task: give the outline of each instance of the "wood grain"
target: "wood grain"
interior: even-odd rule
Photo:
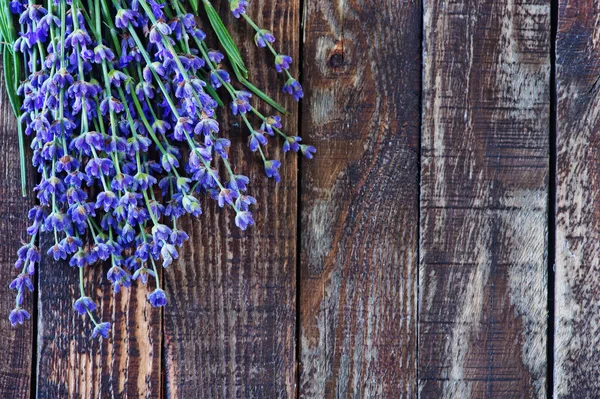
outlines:
[[[78,297],[78,270],[63,262],[56,262],[48,256],[43,256],[39,276],[38,355],[37,398],[161,398],[161,346],[161,311],[151,307],[146,298],[148,292],[147,287],[135,284],[131,289],[124,289],[114,296],[110,282],[105,278],[108,267],[100,265],[86,269],[86,293],[95,300],[100,309],[95,312],[102,320],[112,322],[112,329],[108,339],[100,340],[91,338],[92,324],[88,319],[78,315],[72,308],[74,300]],[[42,248],[48,248],[51,244],[48,236],[42,240]]]
[[[26,240],[27,212],[34,202],[32,192],[33,172],[27,175],[29,198],[23,198],[21,192],[18,138],[16,119],[6,95],[4,75],[0,74],[0,155],[0,166],[2,173],[0,180],[0,323],[1,338],[0,343],[1,360],[0,365],[0,398],[30,398],[31,375],[34,365],[32,351],[35,320],[30,320],[22,326],[12,328],[7,316],[14,307],[16,291],[9,290],[9,284],[20,272],[13,267],[17,257],[16,252],[22,245],[21,240]],[[32,295],[27,291],[23,307],[35,316],[34,310],[35,302]]]
[[[183,227],[191,237],[181,252],[180,260],[167,270],[165,282],[170,302],[165,311],[166,398],[293,398],[295,390],[295,340],[297,161],[295,154],[282,155],[282,143],[277,137],[271,140],[268,158],[282,159],[281,184],[265,177],[261,161],[247,149],[247,130],[239,125],[240,121],[221,109],[222,134],[232,140],[230,156],[235,172],[247,175],[250,179],[249,194],[259,200],[254,211],[255,225],[243,233],[234,224],[234,215],[231,210],[218,208],[212,199],[203,200],[204,213],[198,219],[185,221]],[[220,2],[219,12],[240,48],[253,82],[287,107],[292,114],[282,118],[286,134],[297,135],[297,106],[290,97],[280,92],[285,80],[272,69],[273,59],[267,52],[254,46],[250,27],[232,17],[227,2]],[[249,3],[248,13],[260,26],[272,31],[277,38],[276,48],[292,56],[295,62],[292,73],[297,74],[299,42],[299,1],[256,0]],[[260,105],[259,109],[272,112],[267,106]]]
[[[416,397],[416,306],[417,291],[419,106],[421,82],[421,1],[336,1],[316,0],[305,2],[304,57],[304,82],[308,96],[303,104],[302,131],[305,140],[314,144],[319,152],[314,160],[302,162],[301,193],[301,215],[300,368],[299,397],[304,398],[362,397],[383,398]]]
[[[468,398],[528,398],[546,397],[547,237],[547,219],[549,156],[550,2],[539,0],[485,0],[473,2],[435,0],[424,3],[424,77],[422,145],[419,335],[419,389],[421,397]]]
[[[555,347],[554,392],[556,398],[585,398],[600,397],[600,372],[598,366],[600,360],[598,327],[600,323],[600,267],[599,263],[600,237],[600,204],[598,200],[600,172],[598,167],[600,158],[600,98],[598,88],[598,77],[600,73],[600,22],[597,17],[600,10],[598,2],[589,0],[579,1],[560,0],[558,12],[558,28],[556,44],[557,136],[556,261],[555,296]]]

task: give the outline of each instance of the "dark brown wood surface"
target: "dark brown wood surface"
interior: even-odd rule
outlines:
[[[283,155],[279,138],[272,138],[267,157],[282,160],[280,184],[266,178],[260,158],[252,156],[247,147],[248,132],[242,121],[232,117],[227,110],[220,113],[221,120],[228,120],[221,128],[232,141],[231,161],[236,173],[246,174],[250,179],[249,194],[257,198],[254,226],[242,233],[235,225],[233,211],[218,208],[212,198],[202,201],[204,212],[197,220],[190,220],[183,226],[191,237],[181,253],[181,260],[167,270],[165,281],[170,303],[165,309],[165,378],[167,398],[272,398],[293,397],[296,387],[295,335],[296,304],[297,156],[292,153]],[[252,40],[254,33],[251,27],[230,15],[228,2],[221,2],[219,13],[229,27],[247,65],[252,81],[286,106],[291,115],[281,118],[286,134],[297,135],[298,107],[291,97],[280,92],[285,80],[273,70],[273,56],[263,49],[257,49]],[[299,1],[253,0],[247,10],[258,25],[273,32],[277,38],[276,48],[294,59],[292,74],[298,75],[300,19]],[[271,113],[272,109],[261,105],[261,112]]]
[[[146,298],[148,291],[145,286],[133,287],[114,295],[110,284],[106,278],[107,267],[87,268],[86,293],[95,300],[99,307],[95,314],[104,321],[113,323],[109,339],[99,340],[90,338],[93,325],[88,319],[78,315],[73,309],[73,303],[79,294],[78,270],[63,262],[56,262],[44,254],[40,267],[39,282],[37,377],[37,397],[46,399],[65,398],[102,398],[109,397],[138,398],[161,398],[161,338],[161,311],[151,307]],[[42,247],[47,248],[51,245],[47,236],[42,242]]]
[[[600,238],[600,206],[598,202],[600,174],[600,101],[598,83],[600,72],[600,46],[597,39],[600,32],[600,3],[593,1],[572,1],[560,0],[558,10],[558,29],[556,43],[557,131],[557,167],[556,226],[555,339],[554,351],[555,365],[554,391],[557,398],[585,398],[600,397],[600,336],[597,331],[600,320],[599,248]]]
[[[302,162],[301,193],[301,209],[300,328],[299,332],[300,356],[299,394],[301,398],[365,397],[397,398],[416,396],[416,305],[418,226],[418,152],[420,114],[419,110],[421,66],[421,1],[335,1],[318,0],[305,2],[304,81],[308,95],[303,104],[302,137],[316,146],[319,152],[315,160]]]
[[[491,0],[455,2],[435,0],[424,3],[424,51],[423,114],[421,157],[421,216],[419,318],[419,391],[423,398],[501,398],[546,397],[547,242],[550,112],[550,2],[540,0]]]
[[[14,308],[16,291],[9,290],[9,283],[21,272],[13,267],[17,252],[26,236],[25,230],[28,224],[25,215],[34,203],[32,191],[34,177],[32,172],[27,175],[29,197],[23,199],[21,191],[18,138],[16,120],[5,91],[4,75],[0,73],[0,155],[0,230],[0,373],[0,398],[30,398],[31,374],[35,368],[35,358],[33,352],[32,324],[35,320],[28,322],[25,327],[13,328],[8,319],[9,312]],[[34,316],[34,298],[31,293],[27,292],[23,306]]]
[[[109,340],[90,340],[92,324],[72,311],[78,284],[78,270],[44,257],[36,282],[40,291],[25,302],[34,320],[16,329],[7,320],[14,298],[7,286],[16,274],[12,266],[27,222],[24,216],[34,200],[21,198],[16,125],[6,97],[0,97],[0,265],[0,399],[9,398],[416,398],[600,398],[598,318],[600,309],[600,209],[595,198],[600,192],[599,80],[600,72],[600,5],[591,0],[289,0],[252,0],[247,12],[278,37],[276,47],[294,58],[293,73],[301,76],[306,96],[299,106],[280,91],[284,79],[272,70],[272,56],[252,44],[252,29],[229,15],[227,2],[214,2],[242,52],[255,84],[285,104],[292,114],[284,119],[284,130],[319,148],[314,160],[297,160],[293,154],[282,154],[279,140],[272,139],[269,156],[282,159],[282,183],[266,180],[260,160],[248,155],[245,128],[223,111],[223,131],[233,142],[230,156],[237,172],[251,177],[250,194],[257,197],[256,224],[243,233],[234,226],[233,214],[203,199],[204,215],[181,223],[190,236],[178,260],[162,276],[170,302],[164,310],[151,309],[142,285],[114,296],[106,279],[107,267],[96,267],[86,278],[86,289],[101,307],[96,313],[114,324]],[[30,169],[30,191],[35,177]]]

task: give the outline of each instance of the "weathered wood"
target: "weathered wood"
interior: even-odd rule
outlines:
[[[550,2],[539,0],[490,0],[453,2],[435,0],[424,3],[424,74],[422,147],[419,333],[419,390],[422,397],[469,398],[517,398],[546,396],[547,240],[547,214],[549,166]]]
[[[33,341],[32,336],[35,326],[35,320],[29,320],[22,326],[12,328],[7,316],[14,307],[16,291],[9,291],[9,283],[20,273],[13,266],[17,256],[16,252],[22,245],[21,240],[26,240],[27,212],[33,204],[32,189],[33,173],[27,174],[29,198],[23,198],[21,192],[18,139],[16,119],[6,95],[4,76],[0,76],[0,148],[0,166],[2,173],[0,180],[0,299],[0,330],[1,334],[0,347],[0,398],[29,398],[32,372],[34,365],[32,358]],[[33,316],[35,303],[31,294],[27,292],[23,306]]]
[[[90,338],[93,325],[87,318],[77,315],[72,306],[78,295],[78,270],[63,262],[56,262],[48,256],[43,256],[39,274],[38,363],[37,398],[103,398],[108,397],[131,398],[161,398],[161,311],[151,307],[146,298],[148,291],[147,287],[135,284],[131,289],[124,289],[117,295],[112,294],[112,288],[106,278],[107,267],[97,266],[86,269],[86,293],[95,300],[99,307],[95,313],[101,320],[113,323],[109,338],[101,341]],[[51,236],[43,239],[42,248],[49,248]]]
[[[598,87],[598,77],[600,73],[600,46],[598,42],[600,5],[596,1],[584,0],[576,2],[560,0],[558,11],[558,27],[556,47],[557,128],[556,263],[555,294],[555,346],[554,392],[556,398],[585,398],[600,397],[600,360],[598,327],[600,322],[600,280],[599,276],[600,224],[599,182],[600,174],[600,99]]]
[[[268,158],[282,159],[281,184],[267,179],[260,159],[249,152],[247,145],[248,131],[226,109],[219,112],[222,135],[232,140],[230,156],[235,172],[247,175],[251,180],[248,192],[259,200],[254,210],[255,225],[243,232],[234,225],[234,212],[229,209],[219,209],[213,199],[206,198],[202,201],[204,212],[197,220],[187,220],[181,225],[191,238],[181,251],[180,259],[165,272],[165,283],[170,302],[165,309],[166,398],[293,398],[295,390],[295,340],[297,161],[295,154],[282,155],[282,143],[277,137],[271,140]],[[253,82],[286,106],[292,114],[282,118],[286,134],[297,135],[297,104],[280,90],[285,80],[273,68],[273,56],[253,45],[253,30],[242,21],[232,17],[227,2],[220,2],[219,12],[240,48]],[[255,0],[250,3],[248,13],[263,27],[272,31],[278,39],[276,47],[294,58],[293,74],[297,73],[299,43],[299,4],[297,0],[289,1]],[[258,108],[270,113],[271,109],[262,105]]]
[[[358,397],[391,398],[416,397],[416,342],[418,207],[418,150],[420,115],[419,110],[421,81],[421,1],[339,1],[315,0],[305,2],[304,72],[307,97],[303,105],[302,132],[305,140],[314,144],[319,151],[315,160],[302,162],[302,188],[300,326],[300,374],[299,395],[303,398]]]

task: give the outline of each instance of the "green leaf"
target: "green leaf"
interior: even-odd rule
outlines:
[[[13,19],[12,14],[10,11],[9,0],[0,0],[0,33],[2,41],[10,44],[10,51],[13,52],[12,45],[16,39],[16,32],[13,23]]]
[[[239,81],[251,91],[264,101],[270,105],[274,108],[279,112],[285,115],[289,114],[285,108],[280,104],[274,100],[251,83],[247,79],[238,76]]]
[[[238,69],[242,76],[246,78],[248,77],[248,72],[241,57],[241,55],[238,49],[222,21],[218,14],[212,5],[208,0],[203,1],[205,11],[219,41],[223,47],[233,67]]]
[[[196,16],[198,13],[198,0],[189,0],[189,2],[194,13]]]
[[[247,80],[247,72],[244,77],[244,72],[240,70],[237,64],[233,63],[231,65],[234,72],[239,82],[245,86],[256,95],[281,113],[287,115],[289,114],[285,108],[255,86]]]
[[[232,63],[232,67],[236,76],[238,80],[244,79],[245,78],[242,72],[238,67],[236,64]]]
[[[4,50],[3,53],[3,65],[5,78],[6,90],[11,106],[16,117],[18,117],[20,113],[20,98],[17,94],[17,90],[18,78],[16,69],[20,65],[18,61],[19,59],[13,52]]]
[[[2,54],[3,58],[3,65],[6,90],[13,111],[17,120],[18,132],[18,138],[20,158],[20,166],[21,180],[22,196],[26,198],[26,167],[24,135],[20,119],[20,98],[17,94],[17,85],[19,81],[20,63],[20,58],[12,51],[8,51],[5,49]]]

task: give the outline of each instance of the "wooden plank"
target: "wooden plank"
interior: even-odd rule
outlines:
[[[547,240],[547,219],[549,156],[550,51],[550,2],[545,0],[504,0],[456,1],[432,0],[424,4],[424,74],[422,150],[419,333],[419,390],[422,397],[466,398],[517,398],[546,396]]]
[[[305,2],[304,72],[307,97],[303,107],[302,136],[317,147],[319,152],[314,160],[302,162],[301,192],[302,216],[301,222],[300,367],[299,395],[303,398],[358,397],[391,398],[416,396],[416,344],[418,205],[418,150],[420,115],[419,109],[421,82],[421,1],[388,0],[373,2],[367,1],[316,0]]]
[[[32,352],[33,342],[32,333],[35,327],[35,320],[29,320],[22,326],[12,328],[7,316],[14,307],[16,291],[9,290],[9,284],[20,272],[12,267],[17,257],[16,252],[22,245],[21,240],[27,239],[26,228],[28,224],[27,213],[33,204],[32,187],[33,173],[28,173],[28,198],[22,198],[21,189],[18,138],[16,119],[7,97],[3,73],[0,77],[0,146],[2,176],[0,180],[0,238],[0,299],[0,330],[2,334],[0,341],[0,351],[2,360],[0,364],[0,398],[30,398],[31,373],[33,369]],[[31,315],[35,315],[34,310],[35,303],[33,295],[27,292],[23,306]]]
[[[600,22],[597,17],[600,10],[600,6],[596,1],[584,0],[576,2],[560,0],[558,10],[558,27],[556,43],[557,135],[556,252],[555,297],[554,393],[556,398],[583,398],[600,397],[600,375],[598,371],[600,339],[597,328],[600,324],[599,246],[600,240],[600,205],[598,201],[600,172],[599,166],[600,136],[600,98],[598,88],[598,77],[600,73],[600,45],[597,40],[600,29]]]
[[[99,265],[87,270],[86,293],[94,299],[100,308],[95,312],[101,319],[113,323],[109,338],[101,341],[90,337],[93,326],[88,319],[76,314],[72,307],[74,301],[78,296],[78,270],[63,262],[56,262],[48,256],[43,256],[39,276],[38,361],[37,398],[61,398],[65,397],[88,398],[113,397],[134,398],[161,398],[161,337],[161,311],[151,307],[146,298],[148,292],[147,287],[135,284],[131,289],[124,289],[114,297],[111,286],[106,277],[107,268]],[[47,236],[43,239],[42,248],[49,248],[51,237]]]
[[[270,141],[269,158],[281,159],[281,184],[267,179],[260,159],[249,152],[247,145],[248,133],[241,121],[222,110],[219,115],[224,136],[232,140],[230,155],[235,172],[247,175],[250,179],[249,194],[257,198],[258,202],[254,212],[255,225],[243,232],[234,225],[234,215],[231,210],[218,208],[213,199],[205,198],[202,202],[204,213],[196,220],[188,220],[181,225],[191,238],[180,253],[180,260],[165,272],[165,283],[170,302],[165,309],[166,398],[270,398],[293,397],[295,389],[295,340],[297,161],[295,154],[282,155],[282,143],[277,137]],[[221,5],[219,12],[240,48],[253,82],[286,106],[292,115],[282,118],[286,134],[297,135],[297,105],[290,96],[280,93],[284,80],[272,67],[274,59],[267,52],[254,46],[252,29],[243,22],[232,17],[227,2],[212,2]],[[253,0],[247,9],[249,14],[260,26],[272,31],[277,38],[276,48],[292,56],[294,61],[292,74],[297,74],[299,39],[299,1]],[[268,107],[260,105],[259,109],[272,112]]]

